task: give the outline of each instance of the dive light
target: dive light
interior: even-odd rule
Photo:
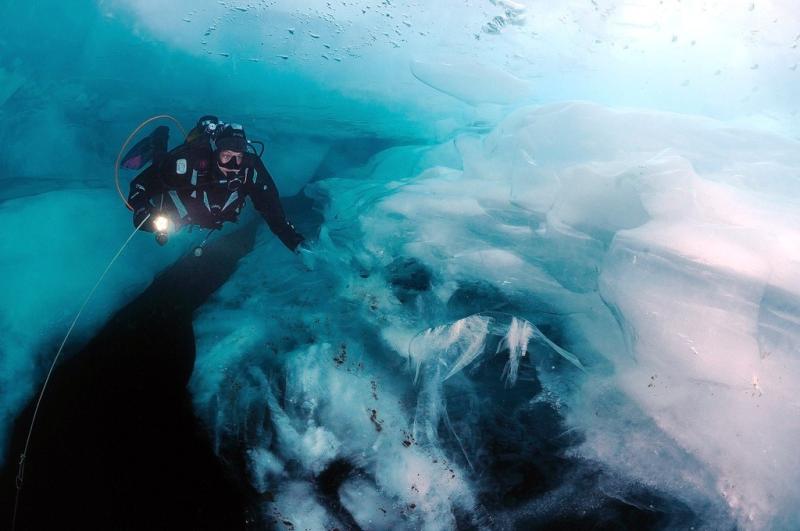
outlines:
[[[162,246],[166,244],[168,239],[168,235],[167,233],[169,226],[169,220],[166,216],[158,215],[153,222],[155,230],[155,235],[157,243]]]
[[[167,217],[160,215],[155,218],[154,223],[155,228],[157,232],[166,232],[169,225],[169,221]]]

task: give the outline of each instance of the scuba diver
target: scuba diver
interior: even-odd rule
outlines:
[[[220,229],[225,222],[236,222],[248,196],[271,230],[287,248],[302,255],[304,238],[286,219],[275,184],[261,159],[264,144],[257,141],[248,141],[241,125],[221,123],[215,116],[203,116],[187,136],[185,143],[168,152],[167,147],[169,129],[161,125],[149,136],[132,148],[122,160],[122,167],[138,170],[148,162],[153,163],[131,182],[128,203],[133,211],[133,224],[141,230],[155,233],[158,244],[165,245],[170,225],[174,231],[184,225],[195,225],[213,230]],[[252,144],[262,144],[261,154],[256,151]],[[202,245],[194,251],[198,257],[202,252]]]

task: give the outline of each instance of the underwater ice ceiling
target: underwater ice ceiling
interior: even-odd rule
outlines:
[[[302,194],[311,204],[292,219],[313,239],[317,262],[309,273],[262,227],[255,247],[226,284],[195,314],[196,363],[190,386],[195,410],[216,453],[251,491],[256,527],[406,529],[591,527],[788,529],[797,527],[800,358],[800,12],[791,0],[703,1],[679,0],[520,2],[510,0],[372,1],[210,1],[102,0],[79,3],[10,1],[0,6],[0,135],[4,150],[0,162],[0,294],[0,441],[6,449],[14,419],[39,387],[50,359],[86,292],[133,227],[113,188],[113,163],[120,145],[134,126],[153,114],[173,114],[187,126],[207,112],[244,124],[250,136],[266,141],[264,159],[284,197]],[[146,236],[135,237],[76,327],[73,352],[92,337],[105,321],[197,242],[195,233],[178,235],[163,249]],[[334,470],[341,476],[334,490],[320,495],[319,481]]]

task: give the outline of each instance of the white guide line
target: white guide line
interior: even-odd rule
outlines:
[[[16,477],[16,493],[12,524],[12,531],[16,530],[16,522],[19,498],[24,478],[24,467],[35,423],[40,406],[48,384],[54,369],[66,343],[83,311],[110,269],[134,236],[150,217],[149,213],[130,235],[110,261],[82,303],[59,347],[57,352],[50,366],[35,406],[23,451],[20,455],[18,469],[18,473]]]

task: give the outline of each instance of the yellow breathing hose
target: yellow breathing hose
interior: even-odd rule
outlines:
[[[151,117],[140,124],[128,137],[120,149],[115,165],[115,181],[118,194],[127,208],[131,211],[133,211],[133,209],[127,200],[121,189],[119,175],[120,161],[128,145],[131,141],[139,132],[143,128],[150,123],[156,120],[163,119],[167,119],[172,121],[175,123],[185,139],[188,136],[185,130],[177,119],[169,115],[162,114]]]

